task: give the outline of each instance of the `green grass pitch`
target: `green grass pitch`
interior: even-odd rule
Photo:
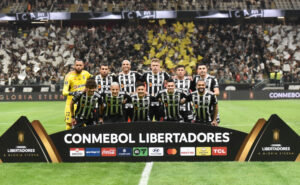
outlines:
[[[300,181],[300,162],[195,162],[154,162],[148,184],[151,185],[171,185],[175,184],[182,185],[207,184],[207,185],[224,184],[248,184],[250,185],[263,184],[293,184],[298,185]],[[115,162],[117,163],[64,163],[58,164],[36,163],[24,163],[0,164],[0,185],[23,184],[50,184],[61,185],[59,184],[82,185],[93,184],[118,185],[123,184],[134,185],[138,185],[145,165],[143,162],[135,163]],[[263,118],[268,119],[271,114],[277,114],[293,129],[300,135],[300,100],[270,100],[268,101],[220,101],[219,105],[221,121],[221,126],[249,133],[258,119]],[[31,121],[36,120],[40,120],[47,132],[51,134],[65,129],[64,120],[64,102],[0,102],[0,136],[22,115],[26,116]]]

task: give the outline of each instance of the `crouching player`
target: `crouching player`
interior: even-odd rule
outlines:
[[[84,91],[79,91],[75,92],[71,102],[70,107],[72,119],[72,124],[73,128],[82,127],[86,125],[94,125],[103,121],[100,117],[100,108],[102,103],[101,100],[101,95],[97,92],[97,86],[95,81],[94,78],[89,78],[86,83]],[[76,111],[74,116],[74,110],[75,104],[78,105]]]
[[[190,101],[194,110],[194,119],[191,121],[194,123],[198,123],[216,126],[218,126],[217,118],[218,112],[218,104],[216,96],[212,91],[206,90],[206,84],[204,80],[201,79],[197,81],[196,86],[196,91],[194,91],[188,96],[187,101]]]
[[[136,87],[136,94],[135,92],[132,96],[131,94],[131,102],[133,106],[133,113],[132,122],[141,121],[151,121],[150,118],[150,112],[152,109],[150,111],[150,108],[151,102],[152,102],[156,101],[154,97],[146,94],[146,89],[144,85],[144,83],[138,83]]]
[[[131,97],[127,94],[124,92],[120,92],[120,87],[118,83],[114,81],[111,85],[110,91],[106,91],[101,94],[101,95],[103,99],[103,105],[101,109],[101,116],[103,117],[104,123],[104,124],[111,123],[127,122],[129,116],[125,114],[125,106],[124,106],[126,103],[131,101]]]
[[[180,105],[181,105],[186,102],[186,98],[187,96],[182,90],[178,89],[175,88],[175,84],[173,80],[171,79],[170,78],[167,82],[167,89],[166,89],[159,91],[159,92],[156,97],[162,105],[164,109],[164,121],[171,121],[180,122],[184,122],[184,120],[181,114],[180,113]]]

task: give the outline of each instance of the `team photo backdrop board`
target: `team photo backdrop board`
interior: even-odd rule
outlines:
[[[299,161],[300,143],[299,135],[292,130],[287,124],[276,115],[272,115],[267,122],[265,119],[259,119],[249,134],[231,129],[197,124],[185,123],[163,122],[152,122],[122,123],[98,125],[64,131],[48,135],[42,125],[39,121],[33,121],[31,124],[26,117],[22,116],[0,137],[0,163],[11,162],[51,162],[55,163],[62,162],[112,162],[123,161],[134,162],[157,161]]]

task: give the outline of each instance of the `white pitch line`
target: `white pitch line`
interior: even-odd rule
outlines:
[[[151,172],[153,164],[153,162],[147,162],[144,169],[142,174],[141,177],[140,182],[139,180],[139,185],[147,185],[148,183],[148,182]]]

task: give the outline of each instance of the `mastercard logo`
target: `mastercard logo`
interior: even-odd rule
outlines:
[[[170,148],[172,149],[167,149],[167,154],[170,155],[176,155],[177,154],[177,150],[174,148]]]

